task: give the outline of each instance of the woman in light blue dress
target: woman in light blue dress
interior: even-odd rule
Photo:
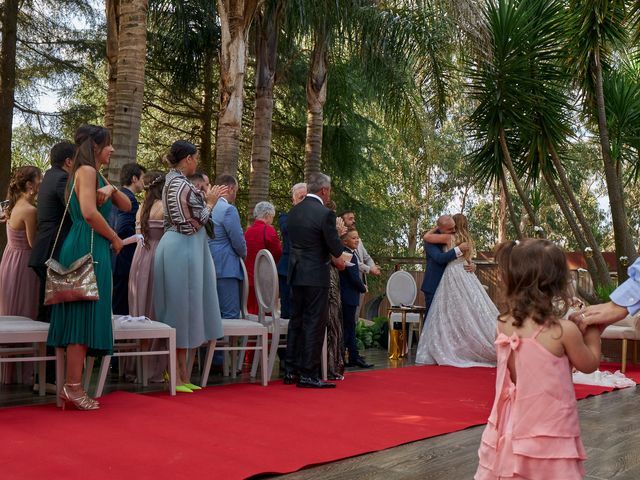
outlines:
[[[223,332],[218,297],[216,291],[216,276],[213,262],[208,245],[208,236],[205,226],[210,220],[211,210],[219,198],[225,191],[225,187],[215,186],[202,192],[194,187],[187,178],[195,173],[199,156],[195,145],[185,141],[175,141],[167,157],[171,168],[166,177],[162,198],[164,210],[164,224],[165,232],[158,245],[154,261],[154,304],[157,320],[176,328],[177,366],[176,391],[188,393],[201,388],[190,382],[190,374],[187,370],[187,351],[201,346],[205,342],[222,337]]]

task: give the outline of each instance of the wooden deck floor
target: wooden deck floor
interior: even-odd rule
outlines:
[[[477,451],[484,426],[481,426],[404,445],[386,450],[305,469],[288,475],[262,478],[281,478],[287,480],[345,480],[408,480],[412,479],[443,480],[455,480],[472,479],[477,465]],[[585,464],[588,480],[640,480],[640,389],[629,388],[578,401],[583,439],[589,457]],[[54,396],[39,397],[26,386],[11,386],[1,385],[0,390],[0,407],[55,402]],[[376,364],[376,368],[396,368],[413,365],[412,361],[389,362],[383,350],[374,349],[365,352],[368,360]],[[127,383],[118,383],[117,376],[113,376],[105,391],[123,390],[144,393],[164,389],[162,385],[152,385],[146,388]],[[245,373],[235,380],[217,375],[212,375],[210,384],[215,385],[250,381]]]

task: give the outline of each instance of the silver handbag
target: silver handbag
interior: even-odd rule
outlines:
[[[92,228],[91,237],[91,245],[90,252],[73,262],[69,267],[65,267],[51,256],[45,263],[47,267],[44,304],[51,305],[65,302],[86,301],[96,301],[100,298],[94,268],[93,250],[94,232]],[[63,223],[68,210],[69,204],[74,191],[72,187],[52,250],[52,255],[55,250]]]

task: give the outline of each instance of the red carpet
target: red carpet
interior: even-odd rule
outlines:
[[[493,399],[495,370],[486,368],[459,369],[450,367],[425,366],[373,371],[351,374],[333,390],[306,390],[276,382],[267,387],[251,384],[240,384],[208,388],[203,391],[172,398],[165,394],[145,395],[116,392],[101,399],[102,409],[93,412],[61,411],[52,405],[0,409],[0,470],[4,479],[86,479],[191,479],[195,478],[236,479],[267,472],[291,472],[306,466],[379,450],[485,423]],[[577,386],[579,398],[612,390],[608,388]]]

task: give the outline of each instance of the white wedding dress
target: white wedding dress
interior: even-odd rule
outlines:
[[[499,312],[475,274],[464,270],[465,258],[461,257],[448,264],[436,292],[423,329],[417,350],[416,363],[446,365],[459,367],[496,366],[496,352],[494,344],[496,336],[496,323]]]

